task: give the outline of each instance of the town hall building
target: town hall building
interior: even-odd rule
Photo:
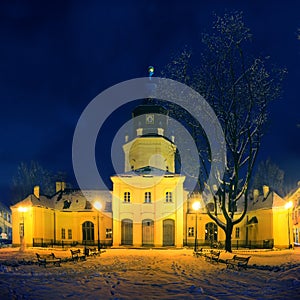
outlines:
[[[143,103],[133,110],[133,139],[125,135],[124,152],[124,172],[110,176],[113,186],[112,191],[93,190],[85,191],[67,189],[64,182],[56,182],[56,193],[50,197],[40,194],[39,186],[34,187],[33,193],[11,207],[12,213],[12,241],[14,246],[26,245],[30,246],[69,245],[96,245],[116,247],[174,247],[193,246],[196,241],[198,245],[209,246],[216,242],[225,242],[225,233],[211,220],[206,211],[207,207],[200,194],[184,189],[185,176],[176,171],[176,136],[167,137],[166,132],[168,125],[168,110],[146,98]],[[279,248],[289,247],[293,240],[291,209],[287,209],[287,201],[265,187],[262,195],[255,191],[245,218],[233,228],[232,247]],[[196,200],[200,203],[196,210],[193,205]],[[294,196],[293,203],[300,203]],[[88,192],[90,201],[85,196]],[[238,209],[236,215],[241,213]]]

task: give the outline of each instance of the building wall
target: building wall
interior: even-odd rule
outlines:
[[[20,233],[20,224],[24,221],[25,235],[24,235],[26,246],[33,246],[33,238],[38,241],[42,240],[45,242],[62,242],[66,243],[77,242],[81,243],[83,238],[82,231],[82,224],[87,221],[94,223],[94,241],[96,242],[98,237],[97,235],[98,227],[97,212],[93,211],[77,212],[71,212],[59,211],[43,207],[27,206],[27,212],[19,212],[17,208],[12,208],[13,228],[13,245],[18,246],[21,244]],[[106,238],[106,229],[112,229],[112,220],[110,215],[99,213],[100,243],[110,244],[111,238]],[[65,238],[62,237],[62,229],[65,229]],[[69,236],[68,230],[71,230],[71,236]]]
[[[179,176],[167,177],[146,177],[140,176],[124,177],[112,176],[113,186],[113,202],[112,206],[113,214],[113,245],[118,246],[122,244],[122,220],[131,219],[133,223],[133,246],[141,246],[143,243],[143,229],[142,225],[144,220],[150,220],[154,221],[153,242],[154,246],[163,246],[163,228],[164,220],[173,220],[175,223],[175,245],[179,247],[183,246],[183,185],[184,177]],[[145,192],[151,193],[151,203],[145,203]],[[172,192],[172,202],[166,202],[166,192]],[[124,202],[124,194],[130,192],[130,202]]]

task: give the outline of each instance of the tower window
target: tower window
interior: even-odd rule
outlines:
[[[130,203],[130,192],[124,192],[124,202]]]
[[[145,192],[145,203],[151,203],[151,192]]]
[[[172,197],[173,199],[172,195],[173,196],[172,193],[173,192],[166,192],[166,202],[173,202],[173,201]]]

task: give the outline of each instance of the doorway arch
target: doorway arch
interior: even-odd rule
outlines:
[[[174,246],[175,244],[175,221],[171,219],[167,219],[163,221],[163,246]]]
[[[205,242],[207,242],[211,244],[218,241],[218,229],[216,224],[212,222],[208,222],[210,223],[205,224]]]
[[[146,219],[142,221],[142,245],[145,246],[153,246],[154,244],[154,221],[150,219]]]
[[[87,221],[82,224],[82,235],[83,243],[85,244],[89,244],[94,243],[94,224],[92,222],[88,221]]]
[[[133,221],[129,219],[123,219],[121,223],[121,244],[124,245],[133,245]]]

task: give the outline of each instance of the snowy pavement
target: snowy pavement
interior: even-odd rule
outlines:
[[[66,260],[71,257],[69,250],[33,248],[27,249],[25,253],[21,253],[15,248],[2,248],[0,252],[0,279],[1,299],[293,299],[299,298],[300,292],[300,249],[276,251],[238,251],[240,255],[251,256],[248,269],[240,271],[227,269],[225,263],[212,264],[201,257],[195,258],[191,249],[172,250],[118,249],[109,249],[99,257],[90,257],[85,261],[75,263],[71,261],[62,262],[61,267],[51,266],[45,268],[29,262],[36,262],[35,253],[49,253],[54,252],[56,256]],[[232,258],[233,254],[222,252],[220,256],[221,260]]]

